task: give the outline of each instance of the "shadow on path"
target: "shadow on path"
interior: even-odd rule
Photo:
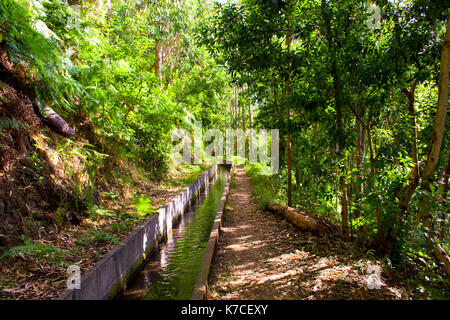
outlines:
[[[382,284],[380,289],[369,290],[366,284],[367,268],[371,262],[367,258],[355,256],[352,244],[336,239],[319,238],[297,229],[283,219],[268,212],[260,210],[251,198],[251,187],[250,180],[241,166],[236,168],[224,218],[223,230],[212,269],[208,294],[208,299],[242,299],[246,300],[267,299],[400,299],[402,290],[390,272],[382,271]]]

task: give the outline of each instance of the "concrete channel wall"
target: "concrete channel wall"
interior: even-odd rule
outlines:
[[[234,170],[234,165],[231,165],[230,173],[227,180],[218,209],[210,235],[203,259],[200,271],[198,276],[197,281],[192,294],[191,300],[206,300],[207,298],[208,282],[211,264],[212,264],[216,249],[219,239],[221,231],[222,225],[223,215],[227,198],[229,193],[230,189],[231,182]]]
[[[217,165],[215,164],[207,171],[201,174],[196,181],[182,191],[177,197],[160,209],[152,216],[139,226],[119,244],[117,245],[108,253],[90,270],[85,274],[82,273],[80,289],[68,289],[64,297],[65,300],[99,300],[112,299],[118,296],[126,286],[141,269],[154,251],[158,249],[159,243],[164,240],[183,213],[190,209],[191,205],[198,197],[202,189],[206,187],[208,182],[217,174]]]

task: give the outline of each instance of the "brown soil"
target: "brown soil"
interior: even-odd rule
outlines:
[[[343,242],[339,237],[335,239],[316,237],[309,233],[300,231],[283,219],[268,212],[259,210],[251,198],[251,182],[242,167],[237,167],[224,218],[223,229],[211,275],[210,284],[208,291],[208,299],[242,299],[247,300],[268,299],[400,299],[406,296],[398,275],[391,270],[383,269],[381,274],[382,284],[380,289],[368,290],[367,285],[367,268],[372,264],[377,264],[357,252],[351,243]]]
[[[49,299],[62,298],[68,276],[66,272],[68,264],[77,264],[81,269],[82,274],[90,269],[119,241],[125,238],[140,223],[150,216],[151,212],[136,213],[136,197],[144,195],[150,198],[153,208],[160,207],[173,198],[190,178],[196,178],[196,174],[180,168],[174,168],[164,180],[158,179],[142,168],[141,164],[119,158],[112,171],[105,171],[100,165],[96,176],[95,195],[96,199],[94,207],[97,211],[96,217],[86,213],[87,206],[85,189],[81,195],[75,191],[77,184],[85,185],[88,177],[83,156],[77,156],[80,152],[87,149],[86,145],[94,145],[97,151],[102,150],[101,135],[96,133],[89,115],[78,112],[67,119],[70,124],[78,133],[70,139],[63,138],[47,128],[36,113],[32,101],[35,97],[26,76],[8,60],[4,48],[0,45],[0,274],[0,299]],[[21,249],[12,254],[10,250],[23,245],[26,238],[34,244],[48,246],[58,253],[42,253],[36,247]],[[52,260],[53,255],[58,254],[65,264]],[[14,119],[14,125],[9,124]]]

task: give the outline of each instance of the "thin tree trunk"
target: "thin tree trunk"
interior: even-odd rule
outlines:
[[[105,103],[103,103],[102,110],[102,149],[101,147],[102,153],[104,153],[105,137]]]
[[[447,28],[441,53],[440,70],[438,93],[438,100],[436,116],[434,124],[432,138],[426,164],[422,177],[423,180],[421,189],[429,192],[434,179],[434,173],[439,160],[440,152],[445,130],[445,123],[448,105],[449,89],[449,74],[450,52],[450,14],[447,18]],[[421,220],[426,232],[426,242],[431,249],[436,259],[441,265],[448,279],[450,279],[450,257],[441,244],[439,244],[433,230],[431,209],[430,200],[428,195],[423,195],[421,201],[423,204],[419,211],[418,216]]]
[[[253,136],[252,131],[253,127],[252,118],[252,112],[251,101],[249,97],[248,111],[249,113],[249,127],[250,131],[249,142],[249,156],[252,151],[253,153]],[[254,158],[252,157],[257,155],[255,153],[255,155],[251,154],[253,155],[249,157],[252,159]]]
[[[288,183],[287,198],[288,206],[292,206],[292,174],[291,151],[291,137],[289,128],[290,108],[290,104],[289,100],[290,94],[290,82],[291,64],[292,63],[288,62],[288,72],[286,82],[286,97],[287,95],[286,102],[287,100],[286,109],[286,126],[287,134],[286,138],[287,166]],[[289,55],[291,42],[292,40],[292,36],[289,30],[289,34],[286,39],[287,49]]]
[[[407,187],[405,194],[402,199],[400,203],[400,212],[396,218],[397,221],[401,221],[408,207],[410,201],[415,191],[419,184],[419,165],[417,149],[417,131],[415,111],[414,104],[415,100],[414,97],[416,84],[414,83],[410,91],[403,89],[403,93],[407,96],[408,100],[408,109],[410,120],[410,128],[412,137],[412,141],[411,154],[413,160],[414,166],[412,170],[413,177],[411,183]]]
[[[361,140],[362,134],[365,130],[364,131],[361,127],[361,123],[358,118],[357,116],[355,119],[356,140],[355,145],[356,145],[354,157],[355,157],[355,164],[357,169],[360,170],[362,167],[362,158],[363,152],[361,149]],[[362,185],[358,185],[360,186],[354,186],[356,187],[356,191],[360,194],[362,191]],[[360,176],[360,173],[358,173],[353,176],[357,179],[359,174]]]
[[[336,112],[336,118],[338,129],[337,143],[338,145],[338,153],[340,154],[343,149],[343,144],[341,136],[343,132],[342,109],[340,98],[340,90],[338,76],[338,70],[335,55],[333,53],[331,69],[331,74],[333,81],[334,96]],[[344,185],[344,176],[342,172],[339,181],[339,191],[341,195],[341,208],[342,230],[343,235],[346,240],[348,237],[348,208],[346,195],[346,191]],[[325,26],[325,36],[328,43],[328,49],[330,53],[334,51],[332,46],[333,38],[331,27],[331,19],[329,9],[326,0],[321,0],[321,4],[322,14],[324,18]]]
[[[350,239],[353,240],[353,236],[352,219],[352,212],[351,208],[352,196],[352,188],[350,185],[347,189],[346,187],[347,193],[347,199],[348,209],[347,207],[348,214],[348,218],[350,233]],[[351,158],[350,156],[348,159],[348,165],[347,167],[351,170],[352,166],[353,167],[352,163]],[[352,185],[352,180],[351,183]]]
[[[448,189],[448,182],[450,174],[450,158],[449,156],[447,166],[444,175],[443,194],[443,198],[444,204],[447,197]],[[442,242],[445,238],[445,231],[446,215],[447,214],[443,213],[440,218],[441,218],[440,225],[440,232],[439,237]]]
[[[336,113],[336,117],[338,128],[338,153],[340,154],[343,150],[343,145],[341,136],[343,127],[342,118],[342,108],[339,97],[340,91],[337,76],[337,69],[336,64],[337,63],[333,62],[333,77],[335,97]],[[339,188],[341,195],[341,207],[342,227],[342,231],[345,239],[348,237],[348,211],[347,198],[345,186],[345,178],[343,174],[341,174],[339,184]]]
[[[314,122],[313,125],[313,145],[314,143],[313,151],[314,161],[316,165],[318,161],[317,152],[315,148],[316,141],[317,137],[317,122]]]
[[[108,23],[110,22],[111,18],[111,13],[112,7],[111,0],[106,0],[107,12],[107,19]]]
[[[362,118],[366,112],[366,107],[364,107],[361,113],[357,116],[356,117],[356,122],[359,129],[357,130],[358,134],[357,143],[357,168],[359,169],[363,168],[364,162],[365,146],[365,142],[366,132]]]
[[[370,124],[368,124],[367,129],[367,134],[369,150],[370,158],[370,163],[371,173],[372,177],[374,177],[376,172],[376,170],[374,166],[374,153],[373,149],[371,133],[370,128]],[[376,208],[377,228],[377,245],[380,245],[381,243],[383,232],[381,217],[381,211],[379,206],[377,204]],[[375,186],[373,185],[372,187],[375,192]]]
[[[410,200],[419,184],[419,166],[417,146],[417,131],[415,109],[414,105],[415,101],[414,97],[415,93],[416,84],[415,82],[409,90],[403,88],[402,91],[408,99],[408,107],[410,131],[412,138],[411,156],[413,160],[414,166],[410,173],[413,177],[410,183],[404,188],[406,189],[399,205],[400,211],[395,218],[394,222],[395,223],[388,228],[385,241],[382,241],[382,235],[378,234],[377,243],[378,251],[382,252],[389,256],[390,256],[394,247],[397,237],[397,233],[398,225],[401,225],[403,217],[408,208]],[[402,190],[398,193],[397,197],[400,197]],[[377,216],[378,218],[378,211]]]
[[[240,121],[239,118],[240,117],[239,114],[240,110],[239,105],[239,89],[240,88],[236,87],[235,96],[235,120],[236,132],[236,136],[238,136],[238,129]]]
[[[242,125],[244,133],[245,135],[246,129],[245,113],[245,107],[243,102],[242,107]]]

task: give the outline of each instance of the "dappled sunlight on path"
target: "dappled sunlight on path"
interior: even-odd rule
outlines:
[[[251,201],[250,181],[242,167],[237,167],[224,218],[223,230],[211,276],[208,299],[396,299],[400,298],[401,292],[394,283],[389,272],[383,271],[382,276],[383,284],[379,290],[369,290],[366,285],[368,260],[354,255],[350,244],[338,239],[327,239],[315,237],[308,233],[300,231],[279,217],[267,212],[257,209],[257,205]]]

